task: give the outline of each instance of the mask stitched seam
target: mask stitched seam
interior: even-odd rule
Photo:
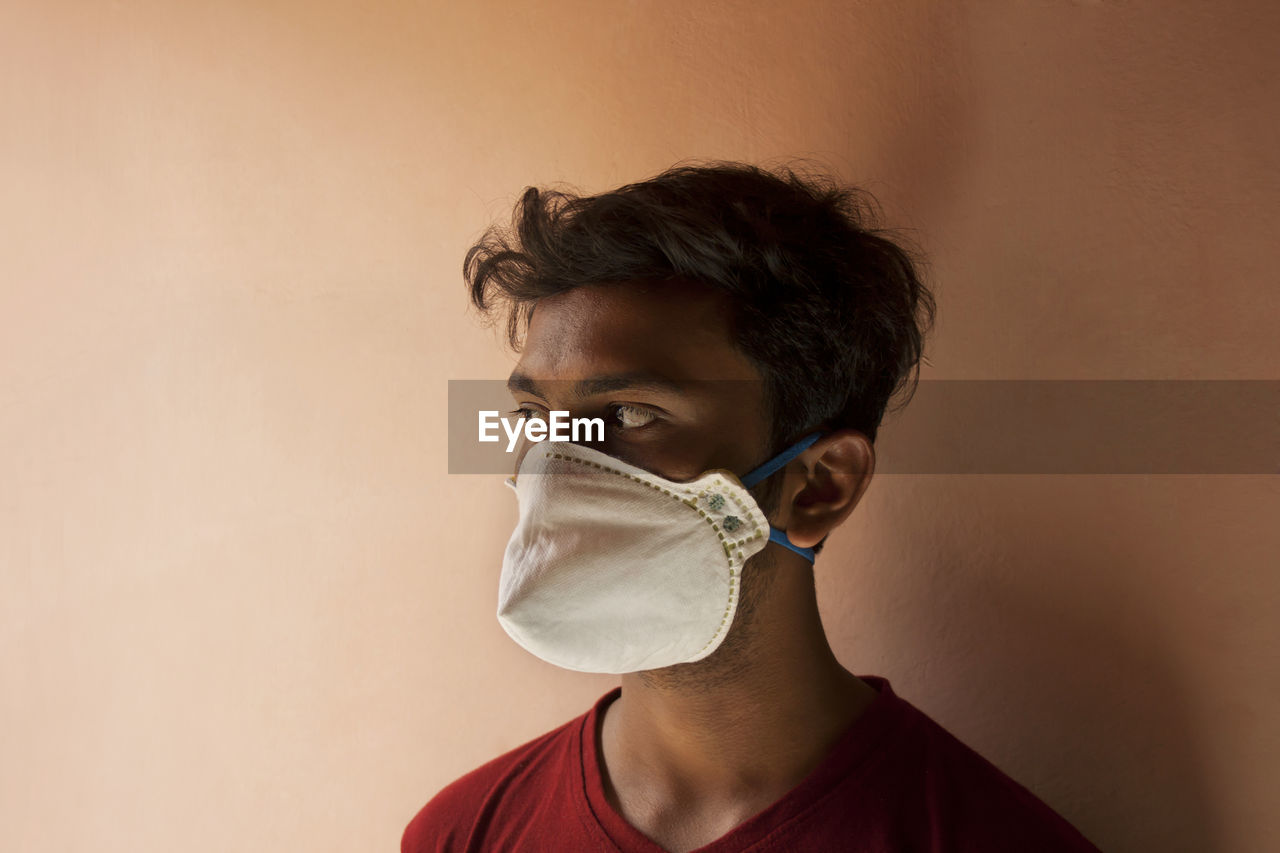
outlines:
[[[707,487],[687,500],[671,490],[658,486],[632,474],[602,464],[565,455],[554,451],[549,457],[599,469],[625,477],[660,492],[689,507],[696,510],[699,514],[717,533],[732,564],[734,557],[729,552],[730,548],[735,549],[741,557],[741,546],[762,536],[764,531],[757,525],[752,535],[730,540],[726,536],[723,530],[707,512],[696,506],[697,500],[711,491],[713,487]],[[752,513],[749,508],[730,492],[730,497],[742,515],[750,517]]]
[[[716,532],[727,557],[730,580],[730,595],[715,634],[694,655],[698,655],[718,640],[727,629],[730,606],[735,605],[739,595],[740,577],[734,566],[735,557],[732,551],[736,551],[736,559],[742,559],[741,545],[758,538],[763,534],[758,526],[753,535],[733,542],[726,541],[726,536],[719,526],[705,511],[696,506],[697,500],[710,491],[711,487],[706,488],[688,500],[665,488],[654,484],[635,475],[595,462],[551,451],[548,457],[595,468],[625,477],[662,493],[687,506],[698,511],[700,515],[711,527]],[[750,518],[751,512],[731,491],[729,496],[742,514]]]

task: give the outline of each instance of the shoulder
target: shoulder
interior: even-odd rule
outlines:
[[[402,853],[438,853],[475,849],[478,840],[488,831],[488,824],[496,820],[510,820],[529,798],[521,796],[522,791],[547,791],[544,779],[564,778],[572,774],[565,771],[575,755],[574,742],[584,718],[584,714],[485,763],[445,786],[418,811],[404,831],[401,846]]]

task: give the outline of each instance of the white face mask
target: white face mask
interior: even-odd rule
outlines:
[[[716,650],[727,634],[737,609],[742,565],[772,540],[813,561],[813,550],[796,547],[779,528],[772,528],[747,489],[779,469],[821,436],[815,432],[740,479],[725,470],[709,471],[686,483],[673,482],[590,448],[567,442],[535,442],[522,461],[517,477],[505,480],[516,492],[521,515],[505,551],[500,581],[498,619],[510,637],[531,653],[562,668],[595,673],[629,673],[700,660]]]

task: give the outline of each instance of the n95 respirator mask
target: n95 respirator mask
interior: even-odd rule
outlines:
[[[743,564],[773,541],[813,561],[813,550],[796,547],[782,530],[772,527],[747,489],[778,470],[821,436],[815,432],[741,478],[722,470],[709,471],[688,482],[674,482],[588,447],[566,442],[535,442],[528,450],[515,477],[506,479],[519,501],[519,519],[505,550],[499,586],[498,619],[509,636],[529,652],[554,665],[577,671],[621,674],[698,661],[713,653],[726,637],[737,610]]]

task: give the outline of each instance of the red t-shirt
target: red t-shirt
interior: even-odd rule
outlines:
[[[895,693],[883,677],[861,677],[880,694],[850,726],[820,765],[782,798],[715,841],[698,849],[698,853],[789,851],[895,851],[998,851],[1048,853],[1098,850],[1052,809]],[[597,761],[596,721],[622,690],[614,687],[585,714],[477,768],[444,788],[417,813],[404,832],[401,853],[454,853],[488,851],[610,851],[625,853],[663,853],[663,849],[626,822],[606,800]]]

